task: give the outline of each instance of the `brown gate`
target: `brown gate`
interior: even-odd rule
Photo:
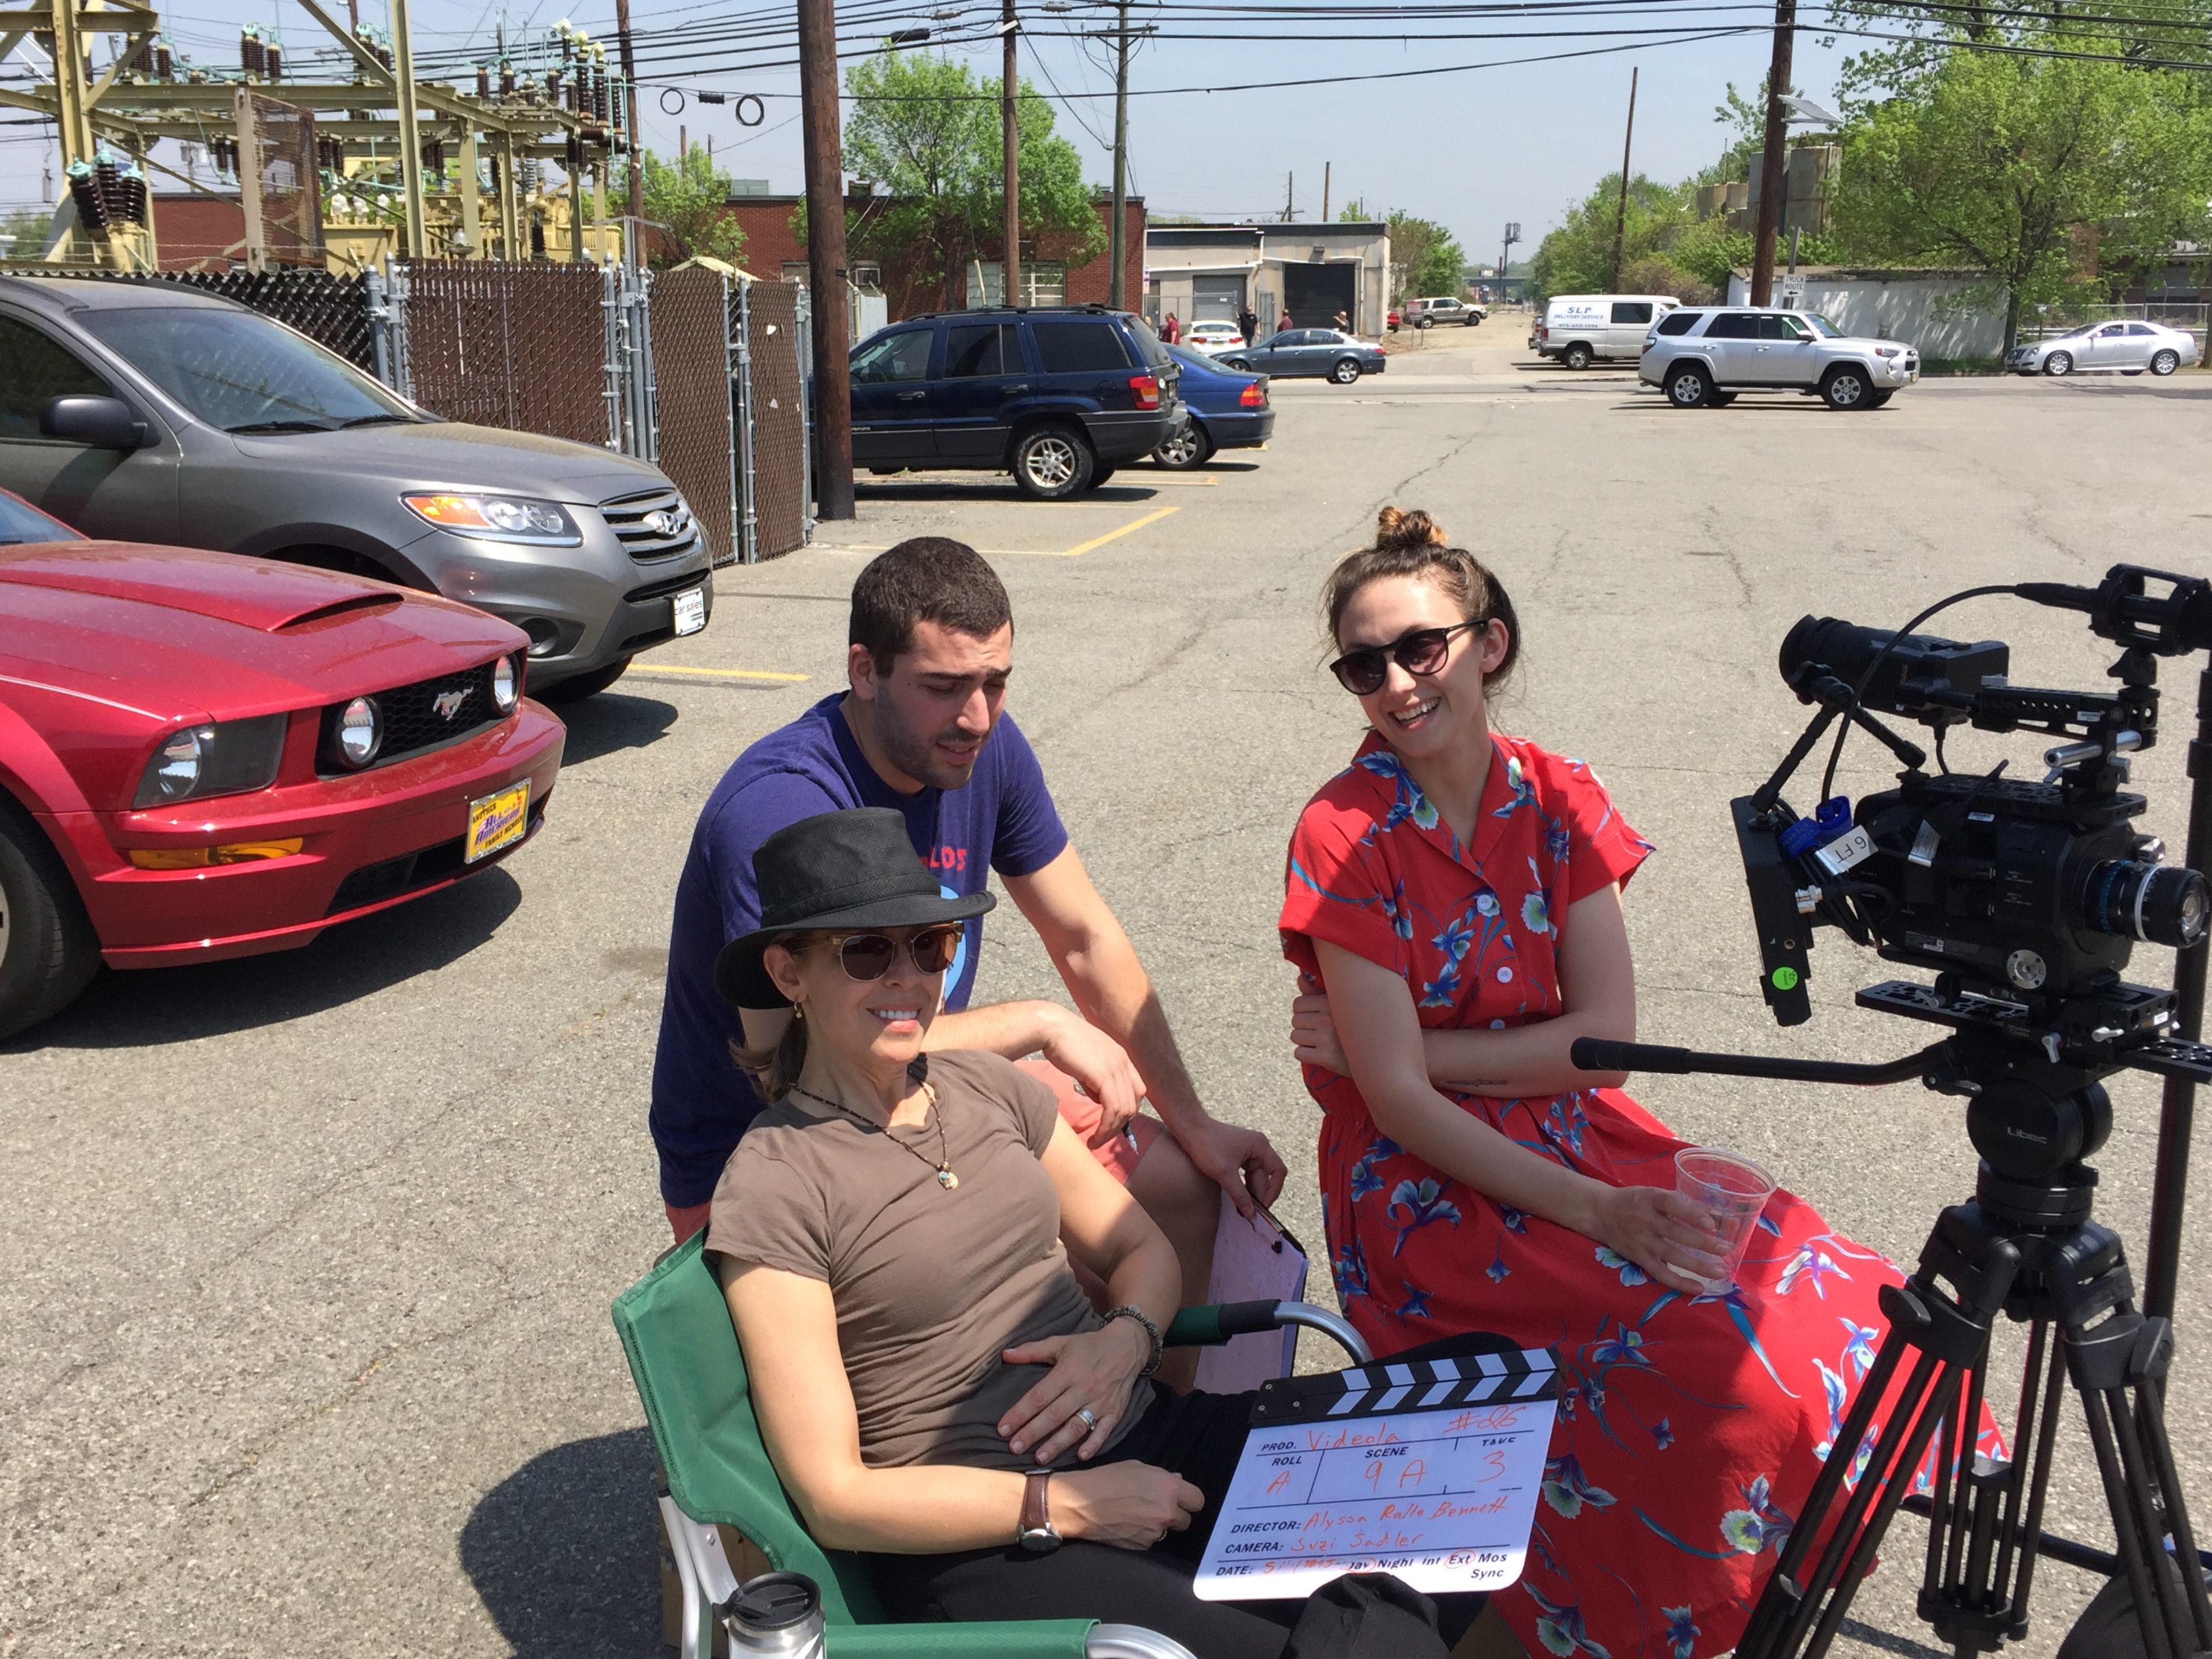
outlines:
[[[733,396],[726,279],[715,270],[692,265],[655,276],[650,292],[653,370],[656,385],[658,464],[687,500],[718,567],[738,559],[736,488],[738,455],[733,430]]]
[[[601,274],[591,265],[421,260],[407,266],[406,323],[412,397],[420,405],[455,421],[556,436],[605,447],[609,434]]]
[[[741,296],[732,295],[733,310],[740,306],[749,369],[742,382],[747,391],[744,416],[750,422],[750,494],[748,506],[753,523],[757,558],[773,556],[803,547],[807,539],[809,480],[805,379],[806,354],[799,311],[804,291],[794,283],[760,281],[745,284]]]

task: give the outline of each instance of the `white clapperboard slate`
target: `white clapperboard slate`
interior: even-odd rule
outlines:
[[[1498,1590],[1521,1575],[1548,1449],[1559,1383],[1549,1350],[1525,1351],[1497,1336],[1476,1333],[1425,1348],[1425,1358],[1265,1382],[1254,1407],[1248,1439],[1194,1581],[1194,1594],[1205,1600],[1297,1599],[1346,1572],[1389,1571],[1425,1594]]]

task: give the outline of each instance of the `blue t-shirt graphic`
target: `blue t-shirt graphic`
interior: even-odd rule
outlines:
[[[903,813],[915,851],[935,873],[947,897],[984,890],[992,870],[1016,878],[1033,873],[1058,857],[1068,841],[1030,747],[1010,715],[1002,716],[981,750],[969,784],[951,792],[928,787],[908,797],[890,787],[870,765],[842,716],[842,693],[820,702],[798,720],[763,737],[737,757],[700,816],[677,891],[662,1018],[653,1077],[650,1127],[659,1153],[662,1196],[669,1205],[684,1208],[708,1201],[730,1152],[763,1103],[730,1054],[744,1035],[738,1012],[721,999],[713,982],[714,961],[726,944],[758,927],[760,909],[751,861],[760,844],[777,830],[828,811],[887,806]],[[943,1007],[964,1010],[972,992],[983,919],[969,921],[958,954],[946,975]]]

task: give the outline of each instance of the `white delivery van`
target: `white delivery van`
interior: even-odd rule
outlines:
[[[1597,359],[1634,361],[1640,357],[1646,336],[1654,322],[1681,304],[1674,296],[1648,295],[1564,295],[1552,298],[1532,335],[1531,346],[1541,356],[1558,359],[1568,367],[1581,370]]]

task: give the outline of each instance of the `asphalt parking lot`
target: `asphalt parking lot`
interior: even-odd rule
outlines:
[[[841,685],[847,590],[870,553],[921,531],[963,537],[994,559],[1017,606],[1015,712],[1037,749],[1077,845],[1157,980],[1202,1092],[1218,1113],[1265,1127],[1293,1164],[1284,1218],[1318,1248],[1311,1109],[1285,1042],[1291,981],[1273,934],[1285,840],[1300,805],[1353,750],[1357,710],[1324,672],[1315,595],[1333,557],[1364,539],[1380,502],[1425,507],[1498,569],[1523,617],[1526,666],[1504,723],[1591,761],[1659,851],[1627,900],[1649,1041],[1844,1059],[1890,1057],[1933,1039],[1923,1027],[1854,1010],[1850,992],[1893,970],[1829,935],[1814,956],[1814,1022],[1785,1034],[1766,1019],[1727,801],[1764,778],[1802,723],[1772,665],[1780,637],[1807,611],[1888,626],[1951,589],[2003,580],[2091,580],[2119,559],[2201,572],[2212,504],[2212,379],[1923,383],[1878,412],[1835,415],[1807,398],[1747,396],[1728,410],[1673,411],[1622,369],[1571,374],[1525,358],[1525,319],[1504,313],[1483,329],[1423,343],[1358,386],[1280,382],[1273,443],[1181,476],[1135,466],[1075,503],[1026,503],[1001,478],[864,481],[858,521],[821,526],[811,550],[719,577],[715,621],[577,708],[546,830],[512,861],[456,890],[331,932],[306,951],[198,969],[105,976],[64,1016],[0,1048],[0,1659],[99,1650],[649,1656],[659,1650],[650,1450],[606,1304],[666,1243],[644,1116],[672,890],[697,806],[738,749]],[[1958,1103],[1909,1085],[1866,1092],[1682,1078],[1638,1079],[1638,1094],[1686,1135],[1748,1152],[1858,1237],[1907,1257],[1973,1174]],[[2203,1395],[2212,1207],[2200,1196],[2188,1231],[2172,1428],[2203,1528],[2212,1510],[2212,1411]],[[2101,689],[2112,654],[2068,615],[1989,602],[1946,619],[1954,635],[2009,640],[2015,682]],[[2155,1134],[2156,1090],[2121,1077],[2099,1210],[2140,1253]],[[1905,1519],[1838,1652],[1933,1653],[1911,1611],[1921,1524]],[[2168,665],[2168,740],[2136,766],[2152,830],[2181,846],[2190,673]],[[1042,951],[1015,920],[991,931],[977,993],[994,1000],[1057,991]],[[2051,1524],[2093,1540],[2106,1530],[2072,1422]],[[2092,1583],[2056,1566],[2041,1575],[2031,1655],[2050,1655]],[[1973,736],[1951,758],[2031,765],[2040,743]],[[1856,744],[1844,776],[1854,795],[1884,781],[1873,744]],[[2141,951],[2136,976],[2164,983],[2165,953]]]

